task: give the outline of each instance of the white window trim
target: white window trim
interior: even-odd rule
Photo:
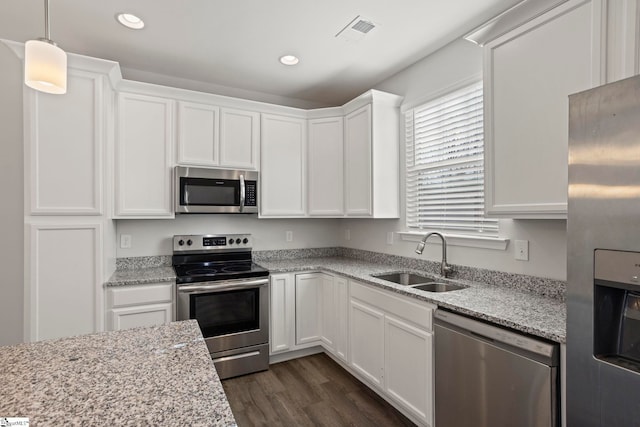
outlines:
[[[448,246],[456,246],[478,248],[504,251],[508,248],[509,238],[493,237],[489,237],[474,235],[464,235],[441,233],[446,237]],[[421,241],[428,232],[426,231],[401,231],[396,232],[400,237],[402,241],[417,242]],[[429,239],[426,243],[434,243],[439,245],[440,241],[434,238],[433,242]]]
[[[429,231],[437,231],[441,233],[446,237],[448,245],[453,246],[467,247],[506,251],[509,242],[509,238],[497,237],[491,237],[474,234],[465,235],[459,234],[449,234],[439,230],[430,230],[426,231],[412,230],[407,227],[406,209],[403,209],[403,223],[405,231],[400,231],[396,232],[402,241],[413,242],[420,242]],[[401,106],[401,113],[404,115],[407,111],[415,108],[460,89],[482,80],[482,75],[478,73],[456,82],[446,87],[406,103]],[[405,162],[404,169],[404,178],[403,187],[406,187],[406,175],[407,167]],[[439,244],[438,240],[430,241],[426,243],[432,243]]]

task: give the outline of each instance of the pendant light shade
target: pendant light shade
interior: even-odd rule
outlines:
[[[30,40],[25,43],[25,84],[34,89],[44,92],[54,94],[62,94],[66,93],[67,87],[67,54],[50,39],[49,22],[49,0],[45,0],[45,30],[46,38],[42,38],[35,40]]]
[[[50,41],[45,39],[31,40],[25,43],[25,84],[32,88],[43,92],[55,94],[62,94],[66,93],[67,83],[67,55],[63,50]]]

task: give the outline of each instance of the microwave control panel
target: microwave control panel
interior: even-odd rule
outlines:
[[[246,181],[245,184],[246,193],[245,196],[245,206],[250,206],[257,207],[257,181]]]

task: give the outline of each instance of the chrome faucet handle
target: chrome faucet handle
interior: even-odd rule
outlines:
[[[422,254],[424,250],[425,246],[425,242],[424,241],[420,241],[415,251],[418,254]]]
[[[445,262],[441,267],[441,275],[445,278],[447,278],[449,274],[453,273],[455,271],[453,267]]]

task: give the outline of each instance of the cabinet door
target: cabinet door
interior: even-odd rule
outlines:
[[[344,212],[344,154],[343,117],[309,120],[308,124],[309,128],[308,149],[308,199],[309,215],[324,216],[342,216]]]
[[[26,341],[35,341],[79,335],[101,331],[103,327],[102,258],[102,224],[69,223],[65,224],[30,224],[29,229],[30,250],[28,262],[28,274],[26,296],[26,316],[28,320]]]
[[[28,166],[26,187],[30,214],[35,215],[99,215],[103,214],[104,156],[105,134],[106,130],[105,115],[104,77],[98,74],[69,69],[68,74],[68,92],[63,96],[53,95],[35,91],[27,92],[25,98],[26,107],[25,116],[26,162]]]
[[[121,217],[155,218],[160,217],[174,217],[171,186],[172,166],[172,133],[173,101],[157,97],[121,92],[118,98],[118,126],[116,148],[116,216]]]
[[[173,306],[171,303],[165,303],[159,304],[136,306],[121,308],[115,308],[110,311],[110,318],[109,329],[114,331],[128,329],[138,327],[145,327],[156,326],[172,322]]]
[[[371,105],[367,105],[349,114],[345,118],[345,211],[347,215],[362,216],[370,216],[372,212],[372,195],[371,138],[371,120],[372,116]]]
[[[336,316],[337,311],[335,301],[335,281],[333,276],[326,274],[322,274],[321,277],[320,314],[321,322],[321,338],[324,348],[333,353],[335,349],[337,319]]]
[[[291,350],[295,343],[295,287],[294,276],[289,274],[282,274],[278,275],[271,275],[270,292],[271,297],[270,302],[271,306],[270,319],[271,330],[270,331],[270,348],[271,354]]]
[[[219,122],[220,116],[218,107],[202,104],[186,102],[180,101],[178,105],[178,163],[184,165],[209,166],[215,166],[219,164],[219,139],[220,127]]]
[[[336,321],[335,330],[335,355],[342,360],[346,362],[348,361],[348,351],[347,353],[349,334],[349,318],[348,320],[349,306],[348,279],[341,277],[336,277],[334,286],[335,288],[335,303],[336,307],[335,314]]]
[[[486,45],[484,82],[485,88],[485,190],[486,212],[491,215],[518,218],[566,218],[567,201],[568,95],[600,84],[601,8],[599,1],[576,0],[567,2],[534,20]]]
[[[384,356],[384,313],[381,311],[369,305],[351,298],[350,303],[350,355],[352,368],[367,379],[373,385],[382,389],[383,382]]]
[[[322,296],[322,275],[317,273],[296,275],[295,282],[296,318],[296,344],[300,345],[312,343],[318,343],[321,341],[320,306],[319,302]]]
[[[220,133],[220,166],[233,167],[255,170],[258,166],[258,152],[260,133],[260,117],[258,113],[234,109],[222,108],[220,112],[221,116]]]
[[[262,216],[303,216],[305,212],[305,175],[306,153],[306,121],[302,119],[271,115],[262,115],[261,153],[261,195],[260,210]]]
[[[385,318],[385,354],[384,387],[389,396],[428,425],[433,425],[433,337],[431,333],[415,327],[400,319],[387,314]]]

